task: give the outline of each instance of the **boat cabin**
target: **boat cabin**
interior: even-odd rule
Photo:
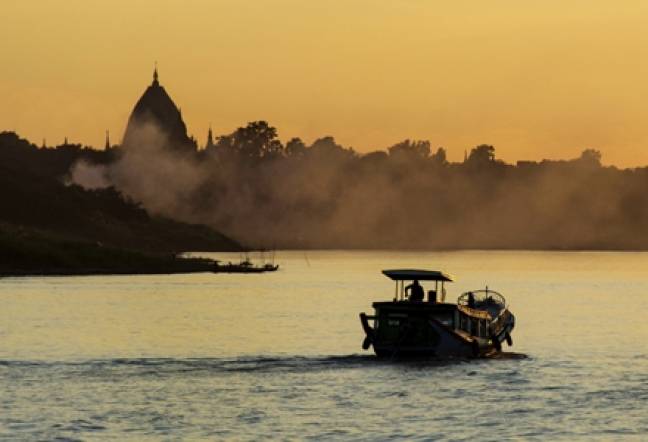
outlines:
[[[379,324],[382,317],[382,327],[378,327],[380,333],[387,334],[396,333],[404,319],[410,323],[414,321],[426,322],[432,318],[443,326],[453,330],[457,333],[486,339],[490,334],[494,319],[498,318],[501,312],[506,310],[506,304],[504,298],[498,293],[488,289],[471,291],[459,296],[457,303],[446,302],[445,283],[453,282],[453,277],[445,272],[433,270],[398,269],[394,270],[383,270],[382,273],[396,283],[395,293],[393,301],[381,302],[374,302],[375,318]],[[434,282],[434,288],[426,287],[427,293],[425,299],[417,299],[406,292],[412,281]]]
[[[440,288],[440,303],[445,302],[445,283],[453,281],[452,277],[444,272],[431,270],[397,269],[399,270],[383,270],[383,274],[396,282],[396,287],[395,291],[394,302],[403,301],[407,300],[406,288],[405,283],[411,281],[434,281],[434,290],[428,290],[427,295],[427,302],[437,303]]]

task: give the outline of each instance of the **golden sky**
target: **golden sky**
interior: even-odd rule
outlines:
[[[537,0],[446,1],[413,0],[2,0],[0,32],[0,130],[14,130],[36,143],[59,144],[66,135],[72,141],[102,147],[106,128],[118,143],[132,107],[150,81],[155,59],[159,63],[160,81],[181,108],[190,132],[203,144],[210,122],[216,134],[228,133],[251,120],[265,119],[278,128],[282,140],[298,135],[309,143],[319,136],[332,135],[343,144],[362,152],[385,148],[405,138],[429,139],[434,146],[446,146],[451,160],[461,160],[464,150],[481,143],[494,144],[499,157],[512,162],[519,159],[572,158],[588,147],[602,150],[604,163],[627,166],[648,165],[648,2],[641,0]]]

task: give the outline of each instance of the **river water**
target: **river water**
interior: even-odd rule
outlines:
[[[151,276],[41,277],[0,279],[0,439],[53,440],[265,439],[403,440],[602,439],[648,439],[648,253],[584,252],[401,252],[325,251],[317,252],[278,252],[280,271],[264,275],[206,274]],[[394,284],[379,273],[381,268],[443,268],[458,279],[448,287],[448,298],[487,285],[505,295],[517,319],[512,354],[497,360],[404,362],[379,361],[360,348],[363,337],[358,312],[370,310],[371,301],[392,299]],[[235,260],[239,257],[220,254],[213,257]]]

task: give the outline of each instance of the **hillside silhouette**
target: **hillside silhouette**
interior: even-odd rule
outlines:
[[[51,248],[50,244],[64,244],[71,250],[84,251],[98,249],[85,256],[88,265],[92,256],[98,257],[94,262],[98,265],[102,263],[100,255],[129,256],[132,264],[145,255],[151,264],[160,263],[159,256],[169,257],[178,252],[192,250],[216,251],[241,249],[239,244],[208,227],[183,223],[162,217],[150,216],[142,206],[126,198],[113,187],[89,190],[70,182],[67,177],[70,167],[76,162],[82,160],[98,164],[116,161],[117,150],[100,151],[68,144],[52,148],[39,148],[9,132],[0,133],[0,236],[2,248],[0,267],[10,268],[12,262],[23,261],[22,269],[28,269],[30,258],[20,251],[20,245],[32,245],[33,250]],[[65,257],[60,256],[60,269],[65,269]],[[10,238],[23,238],[21,244]],[[81,268],[83,263],[79,262],[75,266]],[[34,267],[37,259],[32,255]],[[76,258],[69,256],[71,263]],[[121,265],[124,272],[127,266]]]

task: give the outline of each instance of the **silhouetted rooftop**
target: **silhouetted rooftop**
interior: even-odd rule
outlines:
[[[452,282],[453,280],[451,276],[441,271],[409,269],[396,269],[394,270],[383,270],[382,273],[393,280],[421,280],[444,281]]]

